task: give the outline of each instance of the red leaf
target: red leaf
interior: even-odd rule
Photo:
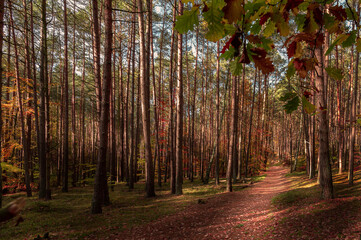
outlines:
[[[347,14],[345,10],[346,9],[344,9],[340,6],[334,6],[329,8],[330,13],[335,16],[337,20],[341,21],[345,21],[347,18]]]
[[[304,0],[288,0],[286,6],[285,5],[285,10],[288,11],[299,6],[300,4],[304,2]]]
[[[262,43],[261,38],[258,36],[254,35],[250,34],[252,35],[248,35],[247,38],[250,42],[257,44],[258,44]]]
[[[317,24],[321,26],[322,24],[323,26],[323,14],[319,7],[319,5],[313,9],[313,13],[314,19]]]
[[[303,93],[303,94],[307,99],[311,96],[313,96],[313,94],[308,91],[305,90]]]
[[[303,60],[302,60],[298,58],[294,59],[294,62],[293,62],[296,69],[297,70],[301,70],[304,65],[304,64]]]
[[[236,23],[237,21],[242,19],[242,15],[244,14],[243,3],[243,1],[241,0],[225,0],[226,4],[226,5],[222,10],[224,13],[224,18],[228,20],[230,24],[231,23]]]
[[[262,73],[266,75],[274,71],[274,66],[272,62],[269,58],[266,57],[267,53],[263,48],[254,48],[250,50],[256,55],[252,55],[252,57],[256,67],[262,71]]]
[[[202,12],[204,13],[208,11],[209,9],[205,1],[203,1],[204,7],[203,6],[203,11]]]
[[[265,58],[267,54],[267,52],[262,48],[252,48],[251,51],[256,54],[251,56],[254,58],[256,57],[259,58]]]
[[[228,50],[230,46],[231,43],[235,37],[236,34],[234,34],[226,43],[223,48],[221,52],[221,54],[224,54],[226,50]]]
[[[295,41],[294,41],[290,44],[289,45],[287,49],[287,53],[289,58],[291,58],[295,55],[297,46],[297,42]]]
[[[271,15],[272,14],[268,13],[264,15],[260,18],[260,25],[263,25],[268,19],[269,17],[270,19]]]

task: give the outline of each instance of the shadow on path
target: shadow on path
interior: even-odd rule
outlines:
[[[239,192],[226,193],[220,194],[215,197],[208,199],[206,204],[198,204],[190,206],[185,210],[176,214],[162,218],[149,224],[133,228],[131,230],[115,235],[109,239],[265,239],[265,230],[273,224],[274,213],[274,209],[271,205],[271,201],[272,197],[289,189],[289,182],[284,176],[288,170],[281,167],[271,167],[267,172],[267,176],[263,181],[255,183],[253,186]]]

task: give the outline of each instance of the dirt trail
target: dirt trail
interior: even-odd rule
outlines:
[[[288,170],[281,167],[271,167],[267,173],[267,177],[262,181],[254,184],[250,187],[238,192],[220,194],[213,198],[207,200],[206,204],[197,204],[189,207],[185,210],[170,216],[167,216],[149,224],[133,228],[127,232],[121,233],[117,236],[112,239],[267,239],[269,234],[266,230],[273,225],[275,221],[272,221],[274,208],[270,205],[272,197],[284,191],[288,190],[289,184],[287,180],[284,176]]]

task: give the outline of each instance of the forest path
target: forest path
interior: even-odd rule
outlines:
[[[276,195],[289,189],[289,181],[283,176],[287,173],[287,169],[277,166],[273,166],[266,173],[266,178],[241,191],[220,194],[215,197],[206,200],[206,204],[197,204],[190,206],[186,209],[173,215],[167,216],[148,224],[130,229],[130,231],[121,233],[112,239],[267,239],[269,232],[266,231],[274,224],[273,215],[276,210],[271,204],[271,199]]]

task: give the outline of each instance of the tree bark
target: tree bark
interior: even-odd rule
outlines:
[[[137,0],[138,14],[139,33],[140,39],[140,72],[141,94],[141,107],[142,115],[143,133],[145,145],[146,172],[146,193],[147,197],[151,197],[155,196],[154,185],[154,172],[152,160],[151,146],[150,135],[150,92],[149,75],[147,70],[145,46],[144,27],[144,17],[142,11],[143,11],[142,0]]]
[[[178,195],[182,194],[183,172],[183,114],[183,75],[182,52],[182,43],[183,41],[182,34],[178,33],[178,50],[177,75],[178,73],[177,80],[177,103],[176,110],[177,114],[176,145],[176,194]],[[180,0],[178,10],[179,15],[183,15],[183,4],[181,0]]]
[[[46,133],[46,111],[45,106],[46,104],[45,100],[47,89],[47,77],[46,79],[47,73],[47,27],[46,10],[47,0],[42,0],[41,5],[42,14],[41,21],[42,25],[41,36],[41,48],[40,79],[40,96],[39,127],[39,144],[40,148],[39,153],[39,170],[40,174],[39,179],[39,199],[45,199],[47,194],[46,192],[47,170],[46,172],[47,167],[46,150],[47,152]]]
[[[232,177],[233,169],[232,171],[233,163],[235,160],[236,154],[235,154],[237,130],[238,106],[238,101],[237,88],[238,78],[235,76],[233,76],[232,81],[232,95],[231,114],[230,135],[230,139],[228,157],[227,171],[226,175],[227,181],[227,190],[228,192],[232,192]]]
[[[64,68],[63,72],[64,76],[63,82],[64,86],[64,112],[63,125],[64,123],[63,132],[63,152],[62,150],[63,158],[63,169],[62,167],[63,173],[63,181],[62,192],[68,192],[68,182],[69,148],[69,115],[69,105],[68,72],[68,34],[67,11],[67,0],[64,0],[64,56]]]
[[[100,141],[99,144],[99,150],[96,173],[95,178],[94,188],[94,192],[92,202],[91,211],[93,214],[102,213],[102,205],[108,205],[110,204],[107,180],[106,169],[106,159],[108,144],[108,136],[109,114],[109,104],[110,88],[112,80],[112,34],[112,0],[104,0],[105,10],[104,14],[105,20],[105,39],[104,62],[102,90],[101,113],[99,128]]]
[[[3,67],[2,60],[3,50],[2,52],[3,47],[3,43],[4,31],[3,32],[4,23],[3,18],[4,20],[4,0],[0,0],[0,133],[2,133],[3,126],[2,115],[2,87],[3,77],[2,73]],[[2,191],[3,186],[2,183],[2,177],[0,177],[0,209],[2,206],[2,200],[3,196]],[[2,146],[3,136],[4,135],[0,134],[0,159],[3,159],[2,152]],[[1,160],[0,161],[0,173],[2,173]]]
[[[316,107],[319,112],[318,116],[319,128],[318,135],[319,133],[319,150],[318,154],[319,162],[319,180],[322,190],[322,197],[325,199],[329,199],[333,198],[333,190],[332,175],[330,163],[329,158],[329,140],[328,138],[329,128],[327,116],[327,103],[325,93],[324,74],[324,60],[321,46],[315,49],[315,54],[318,61],[318,65],[316,65],[316,73],[315,84],[318,91],[314,92],[317,98],[317,103]]]

